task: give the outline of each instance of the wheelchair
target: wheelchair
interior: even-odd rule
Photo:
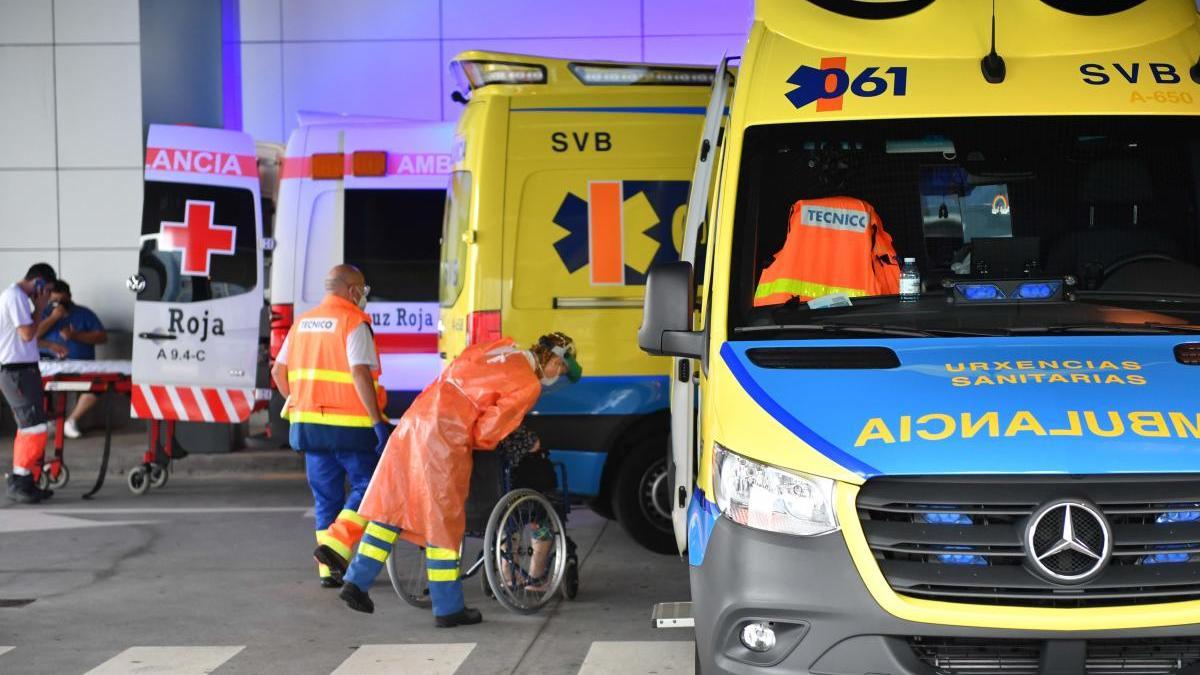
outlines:
[[[493,451],[476,451],[466,509],[466,539],[483,539],[483,547],[471,565],[460,571],[461,580],[479,575],[484,592],[509,611],[520,614],[534,614],[557,596],[570,601],[577,596],[579,585],[579,564],[575,544],[566,533],[565,526],[570,509],[567,473],[564,464],[551,462],[545,454],[523,457],[518,464],[512,465]],[[398,538],[386,563],[391,585],[403,601],[417,608],[430,608],[432,604],[429,594],[424,549]],[[536,564],[536,557],[544,558],[541,565]]]

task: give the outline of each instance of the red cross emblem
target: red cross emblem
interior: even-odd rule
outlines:
[[[185,217],[183,223],[165,221],[161,223],[159,249],[166,251],[182,251],[181,262],[181,271],[183,275],[209,276],[212,254],[234,255],[236,226],[214,225],[214,202],[187,200],[185,206]]]

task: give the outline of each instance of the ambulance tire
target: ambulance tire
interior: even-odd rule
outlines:
[[[127,485],[132,493],[136,495],[143,495],[150,489],[150,482],[149,473],[144,466],[139,466],[132,469],[128,472],[126,477]]]
[[[664,436],[655,435],[631,449],[620,466],[613,497],[614,510],[618,521],[629,536],[646,549],[659,554],[678,554],[669,510],[663,515],[662,508],[669,508],[669,504],[657,504],[664,499],[662,480],[669,480],[666,451],[668,441]],[[670,484],[665,486],[665,497],[669,500]]]

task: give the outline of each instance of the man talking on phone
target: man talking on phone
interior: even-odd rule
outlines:
[[[13,453],[13,469],[7,480],[7,496],[17,503],[33,504],[52,496],[52,491],[38,489],[48,431],[43,399],[43,389],[38,364],[39,354],[38,339],[57,319],[48,317],[37,322],[33,317],[42,317],[50,300],[51,284],[58,278],[53,268],[45,263],[37,263],[30,268],[23,279],[11,285],[0,294],[0,392],[12,409],[18,427]]]

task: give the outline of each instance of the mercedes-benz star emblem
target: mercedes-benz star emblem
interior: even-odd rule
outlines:
[[[1036,511],[1028,523],[1025,535],[1025,547],[1029,562],[1035,572],[1053,582],[1061,584],[1077,584],[1089,581],[1104,570],[1111,555],[1112,539],[1109,524],[1099,508],[1085,501],[1076,499],[1062,499],[1045,504]]]

